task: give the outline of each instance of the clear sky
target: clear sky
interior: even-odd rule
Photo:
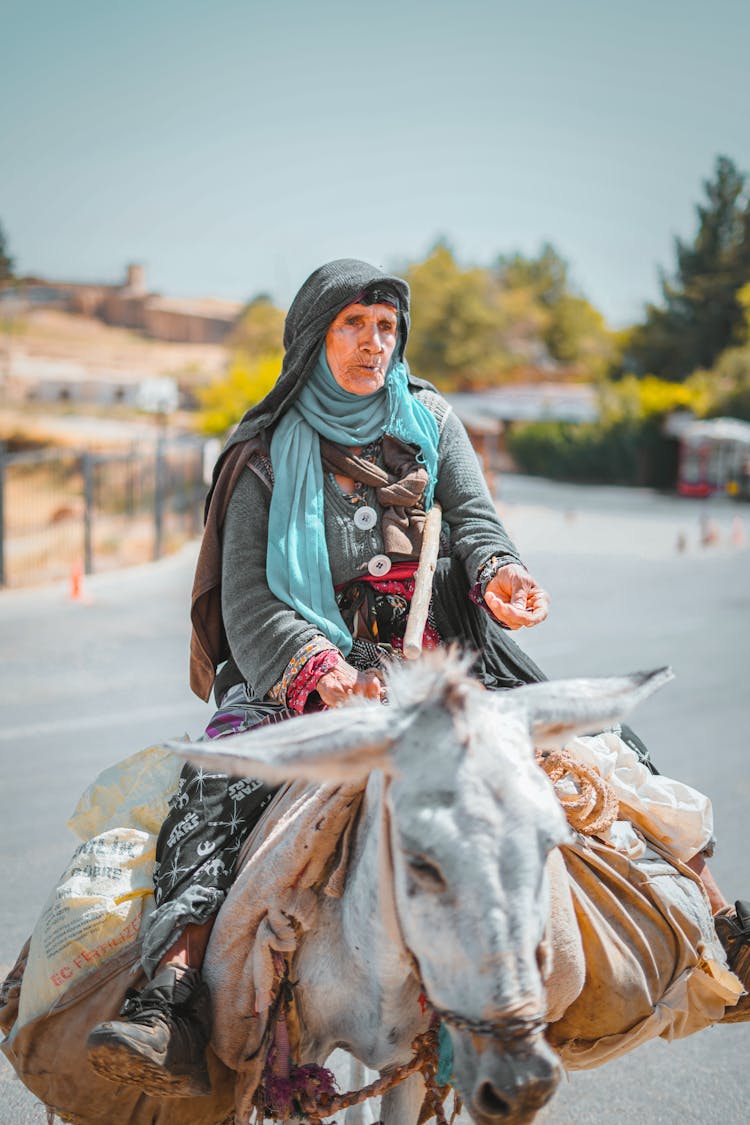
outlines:
[[[285,306],[309,272],[328,258],[354,255],[391,269],[424,255],[437,237],[445,235],[462,262],[488,263],[500,252],[534,252],[549,239],[567,259],[579,288],[617,325],[633,320],[658,293],[658,267],[673,265],[673,237],[695,232],[694,206],[720,152],[750,172],[750,1],[741,0],[383,0],[377,3],[331,0],[0,0],[0,216],[19,270],[72,280],[119,280],[129,260],[145,262],[150,287],[169,294],[247,298],[264,290]]]

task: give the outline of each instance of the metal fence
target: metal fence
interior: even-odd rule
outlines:
[[[200,532],[206,486],[204,478],[204,443],[197,439],[161,437],[152,444],[135,446],[125,452],[82,452],[60,449],[9,453],[0,443],[0,586],[19,587],[115,568],[161,557]]]

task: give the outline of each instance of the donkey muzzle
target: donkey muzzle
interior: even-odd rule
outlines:
[[[472,1047],[468,1053],[456,1046],[454,1071],[459,1090],[464,1098],[477,1125],[522,1125],[533,1120],[538,1111],[547,1103],[556,1090],[562,1071],[559,1059],[540,1034],[514,1045],[486,1043],[481,1053],[474,1055],[473,1068],[465,1053],[475,1054]],[[466,1074],[463,1063],[470,1063],[466,1069],[474,1074]]]

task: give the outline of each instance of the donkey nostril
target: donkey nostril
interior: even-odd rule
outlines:
[[[477,1108],[481,1111],[499,1117],[507,1117],[511,1115],[512,1107],[506,1098],[489,1082],[485,1080],[479,1088],[475,1098]]]

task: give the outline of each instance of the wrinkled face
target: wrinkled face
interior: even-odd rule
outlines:
[[[335,380],[345,390],[356,395],[368,395],[378,390],[384,385],[386,373],[397,342],[398,316],[395,307],[385,304],[366,305],[355,303],[344,308],[332,322],[326,334],[325,341],[327,361]]]

